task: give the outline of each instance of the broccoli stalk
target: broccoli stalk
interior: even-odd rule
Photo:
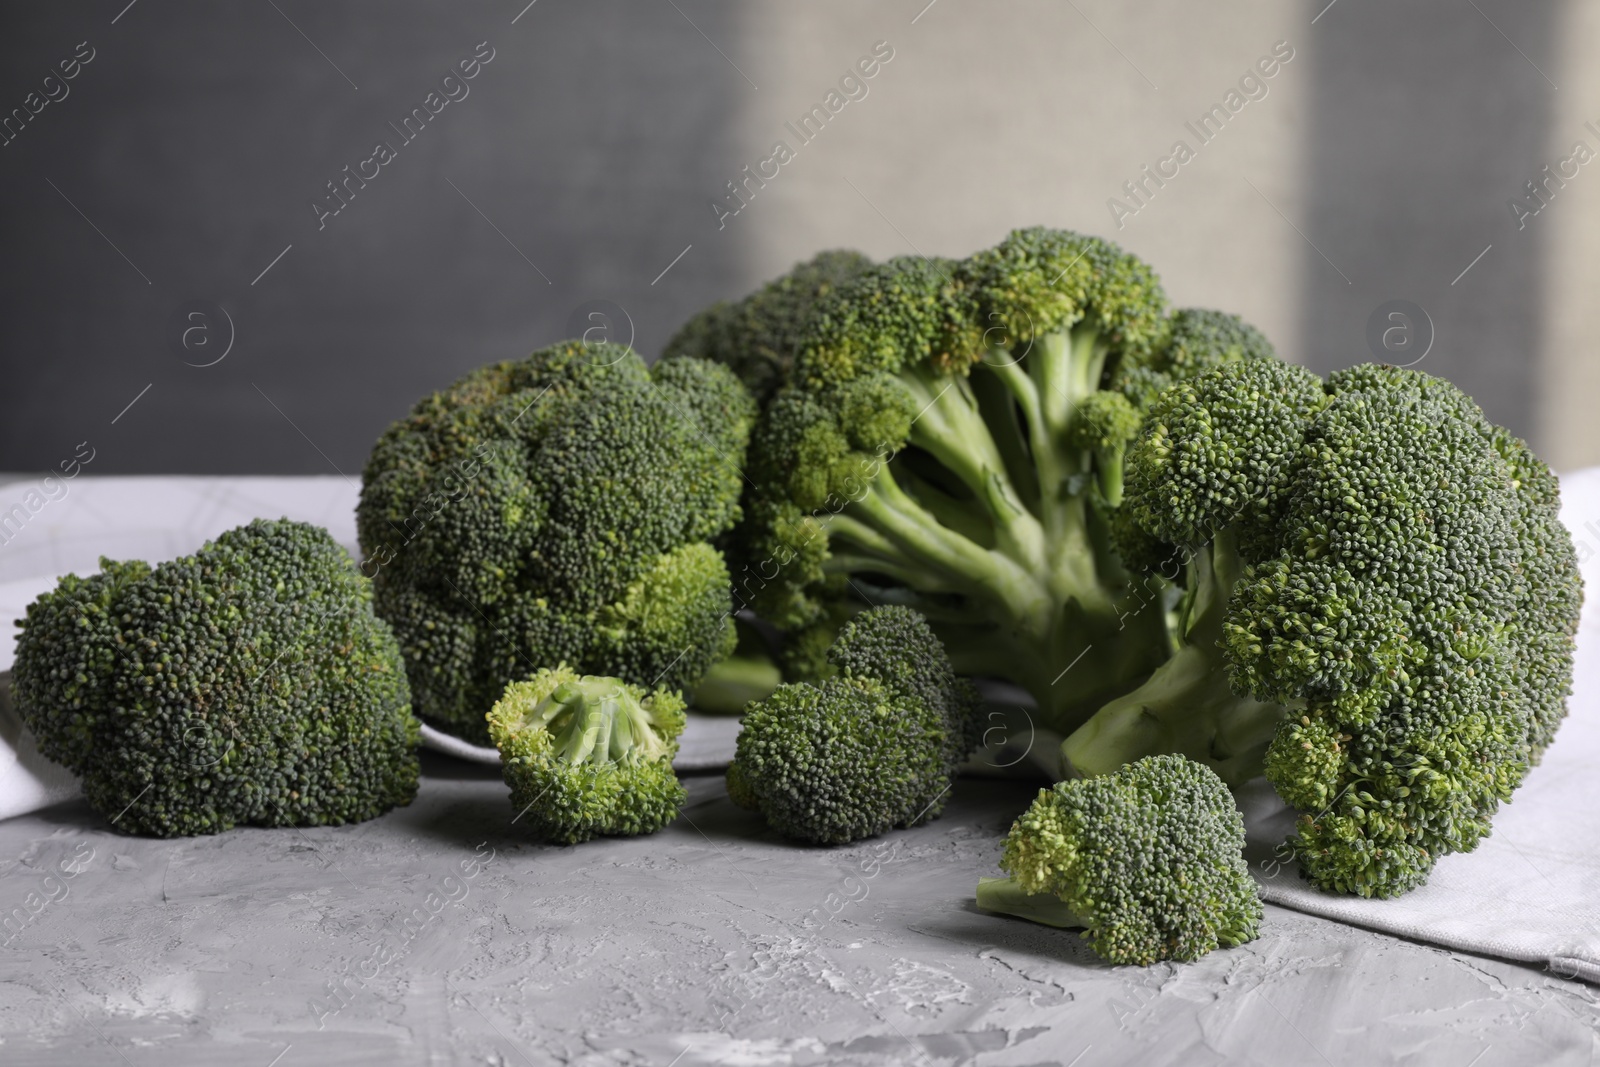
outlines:
[[[823,519],[836,555],[823,569],[826,574],[880,573],[899,580],[906,591],[883,597],[925,612],[952,650],[958,672],[1007,676],[1033,693],[1049,722],[1073,721],[1073,709],[1088,709],[1147,672],[1163,650],[1164,631],[1159,617],[1127,615],[1127,577],[1112,548],[1104,516],[1086,486],[1094,477],[1108,505],[1121,497],[1121,444],[1095,440],[1078,429],[1108,408],[1099,398],[1121,404],[1129,416],[1114,428],[1131,437],[1138,424],[1122,395],[1097,391],[1110,343],[1098,325],[1081,324],[1035,338],[1025,360],[1003,345],[992,344],[970,378],[939,376],[924,366],[901,374],[920,413],[911,424],[906,446],[936,460],[938,470],[918,472],[916,452],[902,464],[893,462],[838,514]],[[1007,397],[981,401],[988,374],[1005,388]],[[1003,452],[995,426],[1019,434]],[[1023,415],[1021,427],[1007,416],[1006,399]]]
[[[782,682],[782,671],[769,655],[758,652],[747,654],[736,653],[713,665],[693,690],[691,705],[697,711],[711,714],[740,715],[749,703],[769,696]]]
[[[520,821],[538,838],[571,845],[599,835],[632,835],[655,832],[675,817],[686,795],[671,767],[685,723],[683,704],[675,693],[659,689],[650,694],[614,678],[582,676],[562,665],[542,670],[530,680],[512,683],[487,715],[488,731],[501,754],[503,774]]]
[[[1286,712],[1280,704],[1235,693],[1220,646],[1228,600],[1243,569],[1232,530],[1219,531],[1210,543],[1189,554],[1184,566],[1184,594],[1179,606],[1176,628],[1181,644],[1150,678],[1131,692],[1109,702],[1062,743],[1063,765],[1082,775],[1107,774],[1142,757],[1160,753],[1186,753],[1208,766],[1230,785],[1237,786],[1262,772],[1266,750]]]
[[[1007,835],[1000,864],[1010,877],[981,879],[976,893],[979,908],[1060,927],[1082,927],[1094,951],[1112,963],[1148,966],[1162,960],[1192,961],[1217,948],[1239,945],[1256,937],[1263,914],[1258,894],[1243,857],[1244,823],[1224,783],[1204,765],[1171,755],[1149,757],[1100,777],[1065,781],[1041,792]]]
[[[690,706],[697,711],[713,714],[739,715],[751,701],[763,699],[771,694],[782,681],[782,674],[769,649],[764,635],[748,619],[736,618],[734,627],[738,637],[733,653],[711,667],[689,695]]]

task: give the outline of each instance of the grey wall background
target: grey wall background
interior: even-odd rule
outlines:
[[[95,57],[0,150],[0,264],[7,300],[1,323],[0,471],[51,469],[87,439],[96,452],[89,472],[358,473],[372,439],[417,398],[479,363],[516,356],[583,329],[585,312],[605,300],[614,334],[652,357],[681,320],[714,298],[735,296],[820,248],[850,244],[873,254],[966,254],[1022,224],[1060,225],[1112,236],[1156,265],[1176,302],[1236,309],[1265,328],[1286,355],[1324,371],[1369,359],[1367,322],[1392,299],[1420,305],[1433,327],[1423,368],[1454,379],[1561,468],[1600,462],[1600,431],[1587,408],[1596,388],[1593,254],[1600,241],[1600,182],[1584,165],[1519,227],[1507,202],[1581,140],[1600,152],[1600,76],[1590,73],[1600,17],[1577,1],[1447,0],[1184,4],[1178,0],[979,3],[974,0],[783,4],[548,0],[461,4],[99,1],[0,8],[0,114],[26,107],[46,76],[86,40]],[[894,56],[814,141],[802,145],[787,129],[882,40]],[[1208,144],[1187,129],[1280,42],[1293,56]],[[408,144],[391,129],[483,41],[495,58]],[[782,138],[796,156],[738,215],[719,220],[709,203]],[[384,140],[397,148],[394,159],[320,229],[311,203]],[[1119,224],[1107,202],[1183,138],[1196,154]],[[211,301],[232,322],[233,348],[215,365],[230,328],[214,311],[186,349],[176,344],[190,301]]]

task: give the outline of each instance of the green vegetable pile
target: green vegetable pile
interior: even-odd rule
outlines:
[[[728,547],[739,601],[786,632],[782,663],[792,682],[827,678],[834,635],[868,605],[906,606],[924,615],[960,674],[1010,681],[1034,695],[1036,723],[1062,735],[1061,774],[1093,781],[1159,757],[1184,757],[1234,787],[1264,774],[1301,819],[1289,844],[1306,879],[1326,891],[1392,897],[1423,883],[1440,856],[1473,849],[1565,716],[1581,588],[1571,537],[1558,521],[1559,486],[1545,464],[1448,382],[1414,370],[1366,364],[1321,379],[1278,358],[1262,333],[1226,312],[1169,308],[1153,270],[1104,240],[1035,228],[961,261],[904,257],[871,266],[830,253],[734,305],[714,307],[682,329],[671,350],[724,362],[762,392],[763,408],[751,440],[744,513]],[[1021,878],[983,893],[987,899],[1061,887]],[[799,724],[826,704],[779,693]],[[1216,828],[1196,822],[1186,833],[1220,857]],[[1228,943],[1197,928],[1170,945]],[[751,362],[736,338],[758,338],[767,357]],[[770,734],[773,700],[751,713]],[[1013,830],[1013,843],[1044,824],[1036,817]],[[742,795],[743,753],[729,782]]]
[[[1077,929],[1112,963],[1188,960],[1253,939],[1263,918],[1231,789],[1263,776],[1299,818],[1288,844],[1304,877],[1322,891],[1388,898],[1422,885],[1442,856],[1475,848],[1565,717],[1582,586],[1554,475],[1449,382],[1412,369],[1361,364],[1321,378],[1279,358],[1261,332],[1224,311],[1171,308],[1153,269],[1108,241],[1035,227],[961,260],[824,252],[739,301],[718,303],[686,322],[652,367],[627,347],[566,342],[477,370],[421,401],[377,441],[365,469],[356,525],[365,558],[360,572],[323,530],[285,521],[252,523],[170,564],[104,563],[100,575],[68,578],[29,609],[18,645],[15,701],[46,754],[81,774],[90,803],[125,831],[166,835],[364,820],[410,800],[418,785],[417,722],[498,751],[516,825],[543,842],[655,833],[678,815],[687,793],[673,768],[687,705],[744,715],[726,791],[775,835],[814,847],[846,844],[938,818],[988,723],[975,679],[1009,683],[1032,695],[1034,723],[1061,736],[1058,777],[1015,822],[976,898],[983,909]]]

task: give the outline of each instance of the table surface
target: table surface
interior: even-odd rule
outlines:
[[[119,836],[80,802],[0,823],[0,906],[15,917],[0,949],[0,1062],[7,1064],[247,1065],[622,1064],[658,1065],[915,1064],[1422,1064],[1479,1067],[1526,1063],[1592,1065],[1600,1048],[1600,990],[1524,966],[1418,944],[1269,906],[1259,940],[1191,964],[1119,969],[1098,962],[1075,934],[979,913],[971,902],[977,875],[991,872],[1002,833],[1035,788],[1019,782],[961,780],[943,817],[923,827],[839,849],[790,846],[728,800],[720,776],[691,777],[684,815],[659,835],[554,848],[523,839],[496,771],[425,753],[423,789],[414,804],[362,825],[310,829],[243,829],[212,837],[159,840]]]

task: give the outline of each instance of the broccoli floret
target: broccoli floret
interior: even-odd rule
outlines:
[[[977,892],[978,907],[1060,927],[1081,927],[1095,952],[1112,963],[1147,966],[1162,960],[1194,961],[1219,947],[1232,947],[1256,938],[1263,915],[1257,889],[1242,855],[1245,837],[1243,821],[1225,784],[1205,766],[1179,756],[1151,756],[1102,776],[1064,781],[1042,791],[1006,837],[1000,865],[1011,877],[980,880]]]
[[[600,835],[637,835],[655,832],[675,818],[687,794],[671,768],[685,720],[683,700],[674,692],[659,688],[651,693],[615,678],[583,676],[563,665],[540,670],[532,679],[511,683],[486,717],[490,736],[501,754],[502,770],[519,821],[540,839],[565,844],[579,843]]]
[[[1391,897],[1423,883],[1439,855],[1473,849],[1564,716],[1582,587],[1570,536],[1559,522],[1557,481],[1523,443],[1489,423],[1471,400],[1448,383],[1420,372],[1379,365],[1358,366],[1321,380],[1305,371],[1268,361],[1243,361],[1215,368],[1162,393],[1127,457],[1127,512],[1156,539],[1179,546],[1187,560],[1182,647],[1142,687],[1107,705],[1063,743],[1062,758],[1081,774],[1104,773],[1150,752],[1180,752],[1207,763],[1233,783],[1263,772],[1301,818],[1292,845],[1306,878],[1325,890]]]
[[[418,786],[417,728],[399,647],[390,628],[373,614],[371,587],[344,550],[321,528],[286,520],[258,520],[223,534],[193,555],[159,564],[101,560],[101,572],[86,578],[70,575],[30,605],[20,627],[13,677],[15,705],[45,754],[80,776],[87,801],[120,831],[166,837],[221,832],[241,824],[272,826],[336,825],[368,819],[413,800]]]
[[[735,303],[718,302],[690,319],[667,343],[662,358],[689,356],[707,359],[729,366],[762,405],[786,381],[800,335],[816,302],[872,264],[870,258],[852,250],[831,250],[796,265],[788,272]]]
[[[1121,492],[1122,447],[1139,425],[1138,405],[1108,385],[1122,365],[1151,365],[1172,333],[1160,284],[1148,266],[1109,243],[1060,230],[1017,230],[998,246],[962,261],[901,258],[866,268],[817,302],[802,332],[788,383],[772,397],[753,438],[737,586],[761,616],[800,636],[839,618],[838,601],[913,606],[930,620],[963,673],[1006,677],[1034,693],[1049,724],[1064,731],[1153,670],[1169,650],[1163,619],[1147,613],[1123,618],[1128,578],[1111,544],[1109,517]],[[823,635],[803,637],[791,663],[815,668]]]
[[[425,722],[479,744],[489,743],[484,715],[508,684],[558,663],[646,687],[689,688],[735,643],[727,566],[716,544],[739,518],[740,470],[755,406],[728,368],[699,359],[664,359],[648,369],[631,349],[569,342],[535,352],[525,360],[483,367],[421,403],[378,440],[364,473],[357,532],[374,578],[376,608],[394,626],[406,658],[418,714]]]
[[[909,608],[890,606],[865,611],[845,625],[828,653],[834,673],[819,684],[786,684],[747,710],[728,780],[729,795],[740,805],[760,810],[774,829],[793,839],[816,844],[842,844],[931,820],[941,812],[960,761],[978,746],[980,731],[976,693],[968,682],[956,677],[942,645],[922,617]]]

